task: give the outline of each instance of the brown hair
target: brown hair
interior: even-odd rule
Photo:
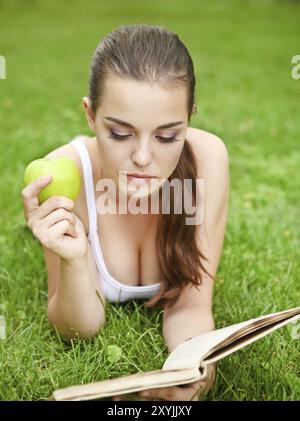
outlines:
[[[91,102],[91,107],[94,113],[102,100],[105,77],[109,75],[116,75],[141,81],[156,82],[162,82],[170,84],[183,83],[187,88],[187,106],[189,123],[195,101],[195,79],[193,63],[188,50],[176,34],[160,26],[145,24],[134,24],[132,25],[124,25],[109,33],[99,44],[93,56],[89,84],[89,98]],[[179,214],[174,213],[174,202],[173,195],[170,195],[170,213],[159,214],[156,237],[156,249],[163,282],[160,291],[146,303],[147,307],[167,307],[175,302],[183,288],[188,284],[200,285],[202,281],[201,269],[212,278],[200,260],[207,259],[198,248],[196,238],[196,225],[185,225],[185,218],[192,216],[186,214],[182,205],[183,212]],[[170,183],[173,178],[180,179],[183,186],[183,179],[192,179],[192,202],[195,206],[197,169],[195,158],[192,150],[186,140],[179,161],[175,169],[168,179]]]

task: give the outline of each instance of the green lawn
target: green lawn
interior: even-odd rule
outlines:
[[[41,246],[26,227],[20,194],[25,166],[32,160],[67,142],[78,133],[89,133],[81,105],[81,98],[86,95],[91,55],[100,39],[119,25],[142,22],[163,25],[178,33],[189,49],[194,61],[197,78],[197,96],[198,114],[192,118],[191,125],[213,132],[225,141],[230,155],[231,185],[229,217],[214,299],[214,314],[217,328],[299,305],[300,254],[299,247],[300,232],[299,203],[300,179],[298,175],[300,164],[300,81],[291,78],[291,57],[300,53],[300,3],[295,1],[200,1],[176,2],[169,0],[136,1],[34,1],[0,0],[0,55],[6,56],[7,78],[0,81],[0,160],[2,171],[0,183],[0,314],[6,318],[7,339],[0,339],[0,400],[44,400],[56,389],[81,382],[96,381],[121,375],[160,368],[168,354],[161,335],[162,311],[145,309],[142,302],[133,301],[122,305],[108,304],[107,323],[97,338],[89,342],[63,343],[48,323],[46,312],[47,294],[45,266]],[[289,325],[219,362],[215,388],[207,395],[206,400],[300,400],[299,340],[292,337],[292,329]],[[113,344],[122,348],[122,358],[115,363],[109,362],[107,346]]]

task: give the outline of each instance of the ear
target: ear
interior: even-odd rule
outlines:
[[[95,131],[95,125],[94,118],[94,114],[91,108],[90,101],[89,97],[83,97],[82,102],[85,112],[87,121],[90,128],[94,133]]]

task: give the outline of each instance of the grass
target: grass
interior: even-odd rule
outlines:
[[[0,0],[0,54],[6,57],[8,79],[0,80],[0,161],[2,172],[0,183],[0,313],[6,320],[7,338],[0,340],[0,400],[46,400],[54,389],[78,383],[94,381],[161,367],[168,353],[161,335],[162,311],[145,309],[143,302],[133,301],[119,305],[108,304],[107,322],[100,335],[91,341],[64,343],[48,323],[46,315],[46,273],[41,246],[26,227],[20,194],[25,166],[32,160],[65,143],[78,133],[89,133],[81,106],[81,97],[86,95],[90,58],[99,40],[119,24],[143,22],[161,24],[178,33],[189,49],[193,58],[197,79],[197,113],[190,125],[213,132],[223,139],[229,151],[231,171],[231,192],[228,224],[214,297],[214,314],[217,328],[251,318],[299,305],[300,248],[299,190],[300,80],[291,79],[291,57],[299,53],[299,1],[191,1],[187,3],[155,0],[150,3],[139,1],[106,2],[90,1],[83,5],[78,1],[18,1]],[[287,326],[219,362],[216,384],[205,400],[300,400],[299,340],[292,339],[291,326]],[[108,345],[118,345],[122,350],[122,357],[115,363],[108,358]]]

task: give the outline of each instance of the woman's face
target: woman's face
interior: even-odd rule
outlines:
[[[137,81],[130,79],[123,79],[116,76],[110,76],[106,80],[102,105],[97,108],[96,115],[92,113],[88,98],[83,99],[89,126],[96,136],[102,177],[112,179],[121,194],[125,194],[128,198],[134,193],[136,197],[146,197],[158,190],[175,169],[184,145],[188,124],[188,115],[186,107],[187,99],[186,88],[180,84],[167,89],[157,82],[152,85],[146,82]],[[127,177],[127,173],[140,173],[155,177],[153,181],[140,184]],[[158,128],[166,125],[173,127]]]

